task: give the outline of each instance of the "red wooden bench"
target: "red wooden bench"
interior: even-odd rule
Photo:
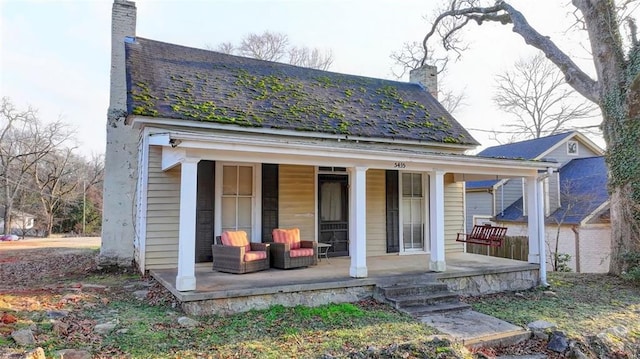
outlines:
[[[506,235],[507,229],[506,227],[501,227],[493,226],[489,223],[484,225],[475,225],[470,233],[458,233],[456,241],[461,242],[493,246],[501,246]]]

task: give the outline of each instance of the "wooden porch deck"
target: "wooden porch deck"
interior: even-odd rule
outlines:
[[[429,255],[423,254],[367,257],[368,278],[351,278],[349,274],[350,258],[342,257],[322,259],[317,266],[287,270],[273,269],[245,274],[230,274],[213,271],[210,263],[198,265],[196,269],[197,287],[195,291],[180,292],[174,287],[177,269],[155,270],[150,271],[151,275],[166,287],[183,303],[201,301],[258,296],[265,296],[286,293],[308,292],[360,287],[374,287],[379,284],[415,281],[438,281],[445,282],[474,277],[479,278],[498,277],[503,274],[527,273],[525,277],[537,279],[538,265],[530,264],[526,262],[466,253],[455,253],[446,255],[447,271],[439,273],[428,271]],[[460,284],[449,285],[452,290],[461,289]]]

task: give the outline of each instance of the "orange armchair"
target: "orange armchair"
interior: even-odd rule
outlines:
[[[304,241],[300,240],[300,232],[297,227],[292,229],[274,229],[272,233],[274,241],[271,245],[271,254],[273,267],[283,269],[311,266],[317,264],[317,243],[314,241]]]
[[[270,244],[266,243],[250,243],[247,238],[247,233],[244,231],[224,231],[221,236],[216,237],[216,243],[212,244],[213,269],[218,271],[239,274],[264,270],[270,268],[270,253],[269,248]]]

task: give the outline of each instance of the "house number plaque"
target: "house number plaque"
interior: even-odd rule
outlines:
[[[394,162],[394,168],[398,168],[402,169],[406,168],[406,163],[404,162]]]

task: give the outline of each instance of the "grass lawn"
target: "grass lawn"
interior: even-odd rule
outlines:
[[[269,309],[227,316],[195,317],[198,322],[194,327],[183,326],[177,320],[184,315],[157,283],[149,289],[149,280],[134,273],[103,273],[87,267],[95,253],[88,250],[85,255],[76,253],[70,262],[69,254],[34,265],[26,261],[22,268],[15,253],[0,266],[0,313],[14,317],[16,322],[0,324],[0,355],[28,350],[40,345],[50,357],[62,349],[84,349],[98,358],[126,357],[131,358],[465,358],[474,356],[459,345],[436,339],[434,330],[387,306],[368,300],[350,304],[333,304],[314,308],[273,306]],[[510,293],[467,299],[476,310],[522,326],[532,321],[541,319],[556,323],[559,329],[580,340],[610,327],[623,325],[627,328],[631,342],[640,342],[640,289],[612,277],[599,275],[554,274],[549,277],[555,295],[546,294],[541,290],[526,291],[518,295]],[[11,337],[11,331],[29,327],[35,335],[36,344],[23,347],[16,344]],[[102,323],[114,323],[114,329],[106,334],[95,333],[94,326]],[[23,273],[34,268],[47,274],[25,277]],[[50,318],[51,311],[66,311],[66,316],[56,319]],[[150,290],[146,299],[138,299],[135,294],[140,290]],[[505,352],[521,352],[521,348],[512,348]]]

